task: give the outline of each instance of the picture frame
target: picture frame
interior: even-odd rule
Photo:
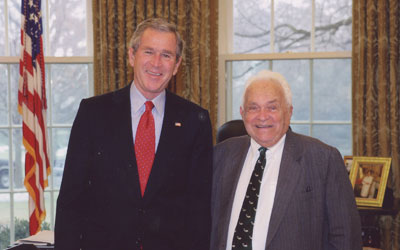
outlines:
[[[350,173],[352,168],[353,160],[353,156],[346,155],[345,157],[344,155],[344,163],[346,167],[346,169],[349,175]]]
[[[391,162],[391,158],[387,157],[363,157],[354,156],[352,159],[352,165],[350,173],[350,178],[353,188],[357,206],[382,207],[383,200],[386,188],[387,181]]]

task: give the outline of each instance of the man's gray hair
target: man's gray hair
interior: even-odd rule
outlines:
[[[274,72],[267,70],[262,70],[255,75],[249,78],[246,82],[244,90],[242,97],[242,108],[244,108],[244,100],[246,92],[249,86],[256,81],[261,80],[273,81],[274,82],[280,84],[283,89],[286,102],[289,108],[290,107],[292,106],[292,93],[289,85],[286,80],[280,73]]]
[[[176,49],[176,61],[177,61],[183,56],[184,42],[181,37],[177,29],[176,25],[170,23],[164,19],[162,18],[149,18],[140,23],[137,27],[135,31],[130,40],[130,47],[134,49],[135,54],[138,48],[139,48],[142,36],[145,30],[150,28],[158,31],[165,32],[170,32],[175,34],[177,44]]]

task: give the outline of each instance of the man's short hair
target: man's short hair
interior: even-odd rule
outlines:
[[[262,70],[255,75],[249,78],[246,82],[244,90],[242,97],[242,108],[244,108],[244,100],[247,89],[252,83],[259,80],[263,80],[272,81],[281,85],[283,89],[286,102],[289,108],[290,107],[292,106],[292,93],[289,85],[286,80],[280,73],[274,72],[267,70]]]
[[[170,32],[175,34],[177,44],[176,49],[176,60],[178,61],[183,55],[184,42],[181,37],[177,29],[176,25],[170,23],[164,19],[162,18],[149,18],[140,23],[137,27],[135,31],[130,40],[130,47],[133,48],[134,52],[136,52],[140,45],[141,39],[143,34],[146,29],[150,28],[158,31],[165,32]]]

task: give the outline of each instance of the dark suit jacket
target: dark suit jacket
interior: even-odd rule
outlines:
[[[212,134],[208,111],[167,91],[164,118],[159,142],[154,162],[144,196],[141,198],[132,132],[130,102],[130,85],[120,90],[101,96],[82,100],[71,131],[63,178],[57,203],[55,233],[55,242],[57,250],[100,249],[139,249],[141,244],[144,250],[208,249],[209,244],[211,221],[210,209],[212,164]]]
[[[271,250],[361,250],[361,230],[360,219],[358,214],[352,189],[342,158],[338,150],[315,139],[294,133],[289,130],[287,133],[282,157],[274,202],[267,236],[266,249]],[[246,135],[229,139],[215,146],[214,151],[214,168],[212,206],[212,227],[211,250],[225,250],[232,206],[237,184],[250,144],[250,137]]]

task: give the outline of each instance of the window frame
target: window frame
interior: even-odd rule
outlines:
[[[57,64],[84,64],[89,66],[88,70],[89,96],[94,96],[93,72],[92,68],[94,59],[93,56],[93,32],[92,9],[92,0],[86,0],[86,22],[87,56],[57,57],[44,55],[45,67],[50,69],[46,72],[50,72],[51,66]],[[13,169],[12,163],[13,161],[13,130],[22,129],[22,124],[13,124],[12,119],[12,102],[18,102],[12,99],[11,86],[11,65],[20,63],[20,56],[10,56],[10,51],[8,39],[9,38],[8,17],[8,0],[4,0],[5,36],[5,52],[6,56],[0,56],[0,64],[7,65],[8,79],[7,78],[8,97],[8,124],[4,125],[0,125],[0,129],[8,130],[9,136],[8,140],[9,150],[9,170]],[[9,195],[10,209],[10,243],[15,242],[15,195],[27,192],[25,188],[19,189],[14,189],[14,171],[9,171],[9,189],[0,189],[0,195],[4,194]],[[50,218],[50,226],[53,230],[55,222],[55,202],[58,196],[59,188],[54,188],[52,178],[54,177],[50,176],[49,186],[44,191],[44,195],[49,194],[50,201],[46,202],[50,204],[50,207],[46,207],[46,219]],[[52,132],[54,128],[64,128],[71,129],[73,124],[54,125],[51,121],[51,105],[48,105],[47,114],[47,118],[48,146],[50,158],[50,162],[54,162],[53,160],[54,152],[52,152],[53,137]],[[46,12],[46,16],[49,17],[49,0],[42,0],[42,5],[46,3],[46,8],[41,10]],[[43,40],[47,48],[50,48],[50,43],[49,32],[42,34],[47,37]],[[43,25],[46,25],[46,30],[49,31],[49,24],[48,20],[43,20]],[[52,82],[51,74],[45,76],[49,80],[48,85]],[[49,86],[47,90],[49,98],[51,95],[51,88]]]
[[[218,41],[218,80],[219,84],[218,89],[218,108],[217,127],[232,119],[232,104],[230,96],[231,85],[229,84],[231,75],[228,67],[228,63],[233,61],[250,60],[275,60],[298,59],[352,59],[352,51],[330,52],[314,52],[315,36],[314,37],[315,29],[315,0],[312,0],[312,14],[311,45],[311,52],[295,52],[251,54],[237,54],[233,53],[233,0],[219,0],[219,18]],[[274,51],[274,29],[271,29],[271,51]],[[271,17],[271,27],[274,27],[274,13],[272,10]],[[313,122],[311,119],[307,124],[327,124],[325,123]],[[274,0],[270,0],[272,9],[274,5]],[[352,120],[350,123],[346,122],[340,123],[337,124],[352,124]],[[329,124],[336,123],[334,122],[329,122]],[[295,123],[299,125],[304,123]]]

